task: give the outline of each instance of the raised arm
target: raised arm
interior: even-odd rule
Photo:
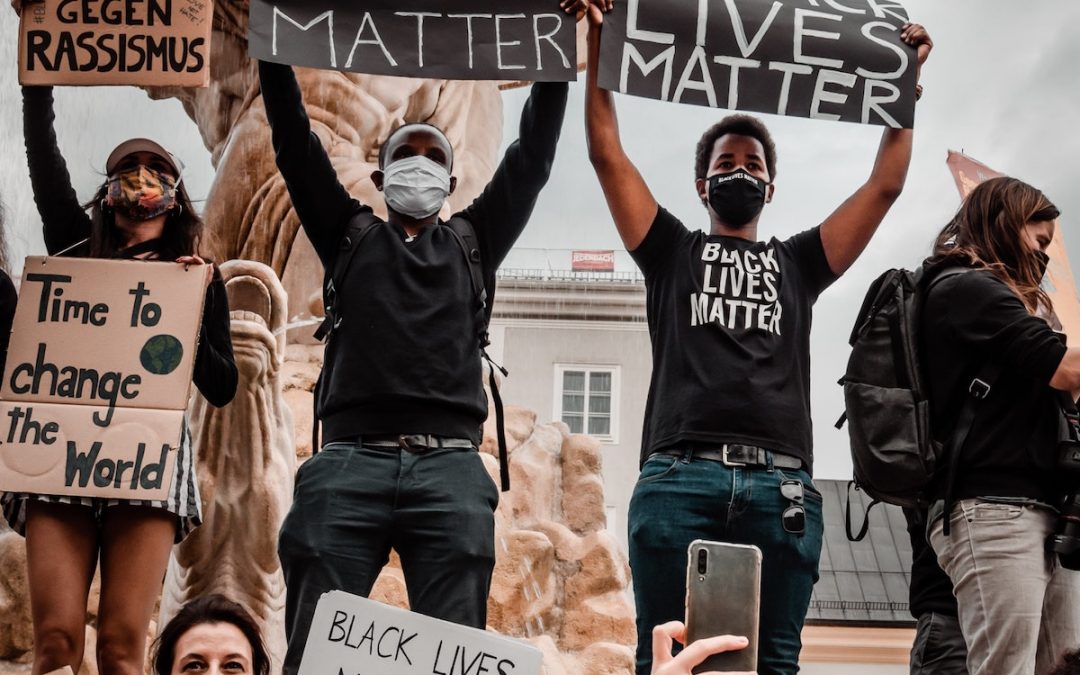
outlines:
[[[259,71],[262,94],[268,120],[271,126],[276,162],[290,195],[295,210],[308,237],[325,265],[329,265],[336,251],[349,215],[362,207],[349,194],[341,184],[320,139],[312,132],[310,120],[303,105],[302,94],[291,66],[259,61]]]
[[[531,92],[522,112],[518,139],[510,145],[490,181],[483,191],[461,214],[473,224],[481,245],[484,264],[497,268],[511,248],[529,220],[541,190],[546,184],[550,175],[563,122],[569,84],[562,82],[538,82],[532,85]]]
[[[90,234],[91,220],[77,198],[62,154],[59,149],[54,126],[54,116],[52,87],[22,87],[24,140],[34,200],[43,223],[44,239],[48,254],[56,254],[87,238]]]
[[[638,170],[626,154],[620,139],[613,95],[598,86],[600,42],[603,21],[602,12],[611,9],[611,0],[599,0],[600,4],[595,1],[589,7],[588,52],[587,57],[585,119],[589,158],[598,178],[617,229],[627,250],[634,251],[645,238],[657,214],[658,204]]]
[[[823,222],[820,230],[822,243],[831,269],[838,276],[847,271],[866,247],[887,213],[902,192],[911,160],[913,132],[909,129],[889,129],[884,131],[873,170],[868,180]],[[932,41],[924,28],[916,23],[903,26],[900,38],[907,44],[917,47],[920,68],[932,49]]]

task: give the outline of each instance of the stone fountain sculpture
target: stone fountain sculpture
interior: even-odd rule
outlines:
[[[233,347],[239,374],[238,391],[231,405],[220,409],[210,406],[202,396],[195,396],[189,411],[205,523],[173,550],[161,601],[159,625],[165,624],[188,600],[210,593],[223,593],[246,607],[261,624],[274,665],[280,665],[284,656],[284,620],[285,586],[276,553],[276,534],[291,502],[296,461],[291,411],[283,399],[281,376],[285,351],[286,295],[277,277],[269,267],[257,262],[234,260],[221,265],[229,300]]]

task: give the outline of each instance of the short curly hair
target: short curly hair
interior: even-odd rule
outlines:
[[[776,173],[776,150],[774,142],[769,131],[762,121],[754,116],[743,114],[734,114],[726,117],[708,129],[702,136],[697,145],[695,156],[695,179],[704,179],[708,172],[708,166],[716,141],[724,135],[731,134],[747,136],[758,140],[764,148],[765,155],[764,160],[771,180],[775,179]]]
[[[1076,650],[1063,655],[1062,659],[1057,665],[1050,675],[1080,675],[1080,650]]]

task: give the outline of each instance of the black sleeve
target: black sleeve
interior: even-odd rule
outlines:
[[[295,210],[308,237],[325,266],[329,269],[350,215],[368,207],[362,207],[343,187],[319,138],[312,131],[309,117],[303,105],[302,94],[291,66],[259,61],[259,71],[262,95],[268,120],[272,130],[272,140],[277,165],[287,187]]]
[[[924,310],[924,321],[933,322],[932,330],[942,331],[962,348],[968,347],[977,357],[998,362],[1007,370],[1022,373],[1040,382],[1048,385],[1065,355],[1067,348],[1045,321],[1030,315],[1020,298],[1007,286],[987,271],[973,271],[944,279],[931,287]]]
[[[686,227],[673,215],[662,207],[658,207],[654,220],[642,242],[630,254],[633,259],[647,279],[658,273],[672,260],[673,254],[680,242],[690,234]]]
[[[224,284],[219,272],[215,266],[214,276],[206,292],[199,343],[194,366],[194,382],[207,401],[216,407],[223,407],[233,400],[238,384],[238,371],[235,363],[231,339],[228,300]]]
[[[4,271],[0,269],[0,375],[5,372],[6,359],[12,325],[18,299],[15,287],[9,275]]]
[[[797,234],[780,243],[789,250],[798,267],[804,289],[815,299],[838,278],[829,265],[820,234],[820,225]]]
[[[59,149],[55,132],[52,87],[22,87],[24,139],[34,200],[43,223],[44,239],[48,253],[56,254],[89,237],[91,224],[89,216],[80,204],[72,185],[65,161]]]
[[[484,264],[490,270],[499,266],[528,222],[540,192],[549,178],[563,122],[568,91],[567,82],[539,82],[532,85],[531,92],[522,112],[518,139],[509,146],[493,177],[484,190],[460,215],[471,222],[477,234]]]

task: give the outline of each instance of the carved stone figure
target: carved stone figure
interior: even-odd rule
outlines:
[[[211,256],[218,260],[247,259],[267,263],[281,278],[291,301],[290,318],[309,317],[308,304],[321,285],[322,269],[293,212],[287,191],[274,163],[269,130],[261,100],[255,63],[247,57],[247,0],[223,0],[214,4],[210,87],[205,89],[151,89],[150,94],[156,98],[177,97],[198,126],[217,172],[205,209]],[[297,74],[313,129],[325,145],[343,185],[350,193],[379,212],[385,205],[368,176],[377,168],[377,150],[392,130],[406,122],[424,121],[443,128],[454,147],[457,188],[444,208],[446,216],[470,203],[492,176],[502,135],[502,104],[496,83],[412,79],[297,68]]]
[[[240,377],[237,395],[228,407],[217,409],[196,394],[189,411],[200,490],[204,505],[204,524],[174,549],[162,595],[159,625],[166,623],[186,601],[208,593],[220,592],[245,606],[261,624],[274,665],[279,668],[285,651],[284,618],[285,586],[276,552],[277,532],[290,505],[296,463],[291,412],[283,399],[281,377],[285,351],[286,295],[273,270],[260,263],[232,260],[221,266],[229,299],[233,346]]]

